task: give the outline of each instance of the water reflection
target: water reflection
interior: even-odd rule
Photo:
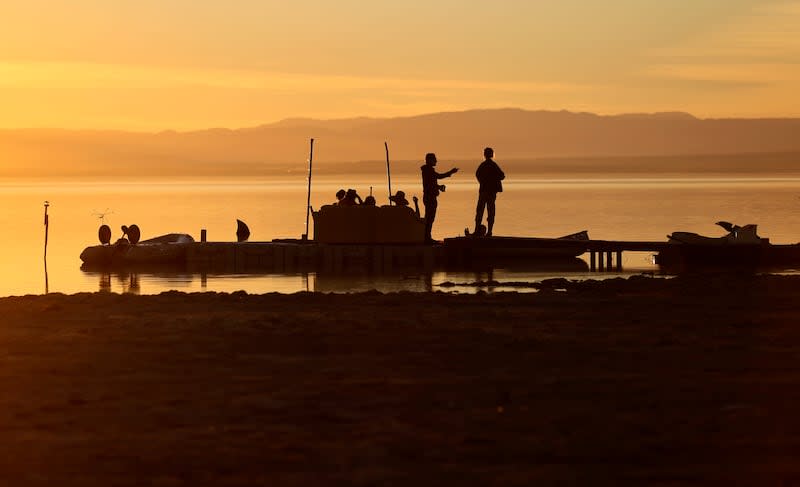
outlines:
[[[121,293],[128,294],[140,294],[141,290],[139,275],[136,273],[122,271],[117,273],[105,272],[96,272],[98,279],[98,292],[113,292],[114,288],[113,281],[116,281]]]
[[[535,290],[532,284],[556,277],[564,277],[568,279],[579,279],[612,277],[619,274],[606,274],[590,273],[586,263],[578,258],[558,264],[532,264],[526,268],[506,268],[491,266],[477,266],[466,269],[442,269],[431,271],[409,269],[390,272],[373,272],[362,269],[358,270],[272,273],[244,273],[174,270],[155,271],[146,269],[101,269],[82,267],[82,274],[91,279],[99,292],[153,294],[173,290],[188,292],[232,292],[241,290],[255,294],[275,292],[292,293],[305,291],[327,293],[344,293],[363,292],[375,290],[381,292],[432,292],[436,291],[473,293],[480,291],[490,292],[512,290],[523,292]]]

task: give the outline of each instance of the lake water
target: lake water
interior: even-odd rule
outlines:
[[[188,233],[199,240],[200,229],[207,229],[209,241],[235,241],[236,218],[244,220],[252,230],[250,241],[266,241],[276,238],[299,238],[305,231],[306,180],[279,178],[263,181],[39,181],[0,181],[0,228],[3,250],[0,254],[0,296],[61,292],[66,293],[103,290],[152,294],[167,290],[196,291],[246,291],[251,293],[313,291],[407,290],[418,291],[442,289],[439,284],[450,282],[461,284],[493,278],[498,281],[534,281],[561,275],[573,279],[608,277],[616,275],[582,272],[556,272],[533,269],[522,271],[497,270],[491,275],[437,272],[432,275],[362,275],[328,276],[312,274],[285,275],[101,274],[81,271],[79,255],[84,247],[96,244],[100,213],[113,230],[112,241],[120,236],[120,225],[138,224],[144,239],[172,232]],[[775,243],[796,243],[800,238],[800,178],[727,177],[584,179],[543,179],[518,177],[505,183],[505,192],[498,196],[495,235],[556,237],[587,229],[594,239],[625,240],[665,240],[667,234],[681,229],[715,237],[725,233],[713,223],[723,219],[737,224],[758,223],[759,234]],[[462,235],[464,228],[473,225],[476,186],[471,176],[459,175],[445,182],[448,190],[440,197],[434,238]],[[314,180],[311,202],[314,209],[333,201],[337,188],[356,188],[363,197],[369,194],[370,180],[354,177],[344,182],[331,176]],[[625,253],[623,263],[626,273],[656,270],[648,254]],[[419,179],[393,179],[393,189],[422,196]],[[45,282],[43,202],[50,201],[47,274]],[[372,182],[379,204],[386,204],[386,182]],[[445,290],[472,291],[478,288],[464,285]]]

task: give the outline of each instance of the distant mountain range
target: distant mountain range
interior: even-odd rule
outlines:
[[[307,164],[310,137],[315,139],[315,161],[324,168],[341,167],[341,163],[384,160],[384,141],[388,141],[393,161],[422,161],[426,152],[435,152],[444,161],[479,160],[484,146],[494,146],[498,160],[551,160],[558,158],[616,160],[620,158],[655,157],[659,164],[668,164],[675,156],[725,154],[800,153],[800,119],[699,119],[689,114],[678,112],[605,116],[587,113],[498,109],[440,113],[398,118],[358,118],[338,120],[288,119],[272,124],[234,130],[218,128],[187,132],[140,133],[116,131],[79,131],[52,129],[0,130],[0,176],[130,176],[160,174],[171,176],[247,175],[300,170]]]

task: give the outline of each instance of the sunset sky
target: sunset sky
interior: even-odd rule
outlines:
[[[96,128],[148,130],[251,126],[291,117],[339,118],[355,116],[385,117],[474,108],[511,107],[615,113],[681,110],[703,117],[755,117],[800,116],[800,0],[563,0],[558,2],[527,0],[405,0],[401,2],[350,0],[227,0],[3,0],[0,9],[0,128],[35,127]]]

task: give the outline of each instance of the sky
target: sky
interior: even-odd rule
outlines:
[[[138,130],[188,130],[215,127],[248,127],[292,117],[343,118],[359,116],[388,117],[480,108],[518,107],[528,109],[587,111],[604,114],[685,110],[699,117],[799,117],[800,108],[800,0],[406,0],[399,2],[352,0],[0,0],[0,128],[57,127]]]

